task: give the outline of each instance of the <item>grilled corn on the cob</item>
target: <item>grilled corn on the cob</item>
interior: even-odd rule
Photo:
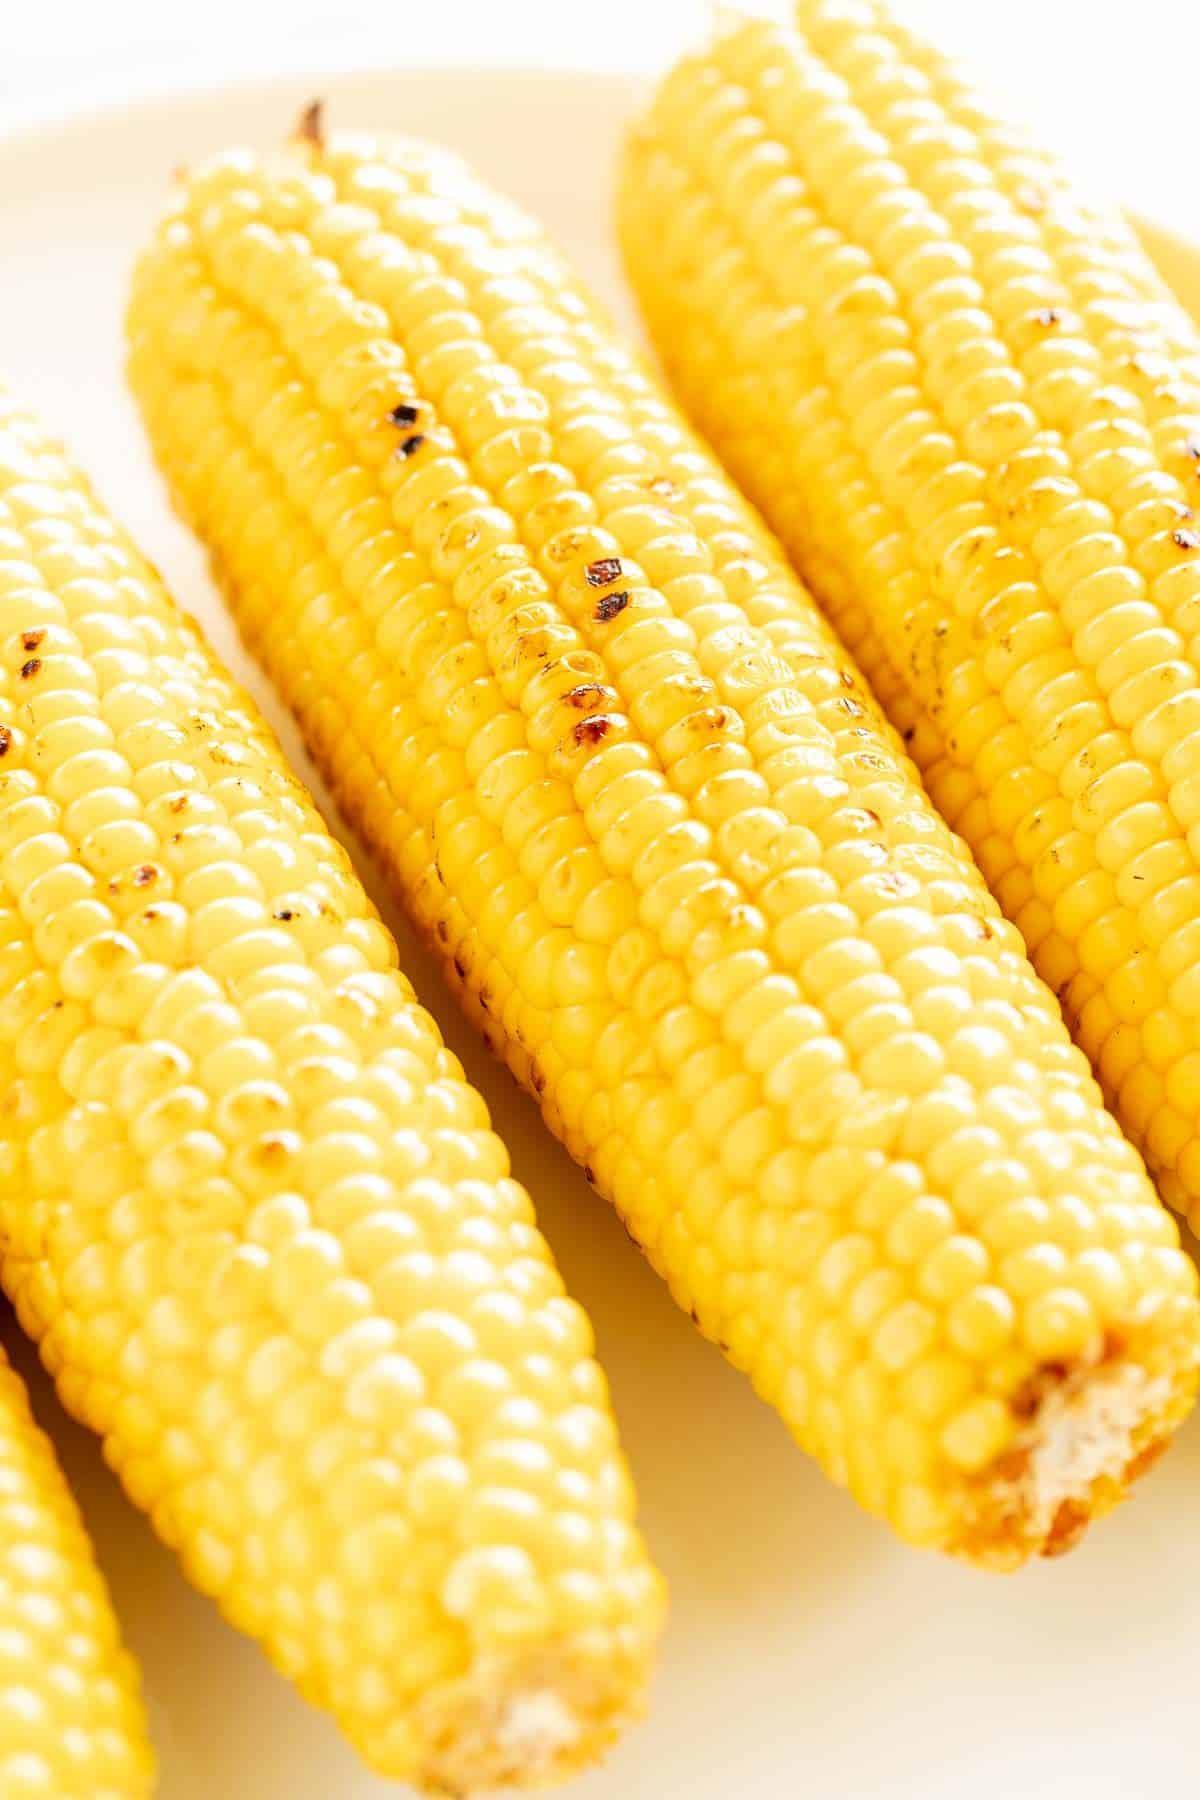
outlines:
[[[1119,218],[1084,204],[1049,160],[1033,153],[975,102],[939,58],[917,45],[869,0],[801,0],[798,29],[743,21],[673,73],[627,148],[620,212],[626,260],[664,360],[687,406],[778,531],[902,731],[940,809],[969,842],[1166,1197],[1200,1224],[1200,517],[1200,340]]]
[[[175,494],[210,546],[244,634],[280,685],[347,812],[383,856],[474,1017],[688,1308],[832,1473],[908,1538],[998,1565],[1066,1545],[1121,1489],[1187,1404],[1198,1351],[1194,1274],[1136,1156],[1115,1128],[1021,948],[760,525],[600,319],[530,223],[440,152],[349,137],[216,160],[188,181],[137,274],[130,318],[132,380]]]
[[[383,1771],[448,1789],[547,1779],[586,1760],[638,1706],[661,1603],[632,1521],[632,1497],[583,1313],[567,1298],[481,1103],[395,965],[395,947],[267,729],[62,454],[7,401],[0,400],[0,1232],[3,1278],[71,1410],[104,1435],[107,1456],[189,1572]]]
[[[121,1646],[106,1587],[96,1567],[88,1539],[50,1443],[33,1420],[23,1382],[0,1351],[0,1795],[5,1800],[148,1800],[153,1784],[153,1760],[148,1746],[134,1661]]]

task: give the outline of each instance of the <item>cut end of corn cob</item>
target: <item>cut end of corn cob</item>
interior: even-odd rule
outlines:
[[[425,1780],[434,1790],[467,1795],[507,1786],[540,1787],[566,1779],[601,1755],[631,1718],[623,1712],[630,1687],[627,1670],[600,1672],[566,1652],[560,1657],[550,1654],[515,1664],[496,1658],[484,1658],[477,1669],[455,1689],[432,1698],[422,1710],[420,1726],[428,1748],[424,1757]]]
[[[56,444],[0,393],[0,1275],[70,1409],[103,1436],[108,1459],[192,1576],[342,1728],[379,1772],[444,1791],[539,1783],[583,1765],[642,1709],[663,1593],[634,1524],[634,1500],[586,1316],[568,1297],[482,1103],[397,968],[395,946],[269,731]]]
[[[438,150],[335,133],[270,158],[234,153],[195,173],[138,270],[129,318],[131,379],[177,503],[202,533],[245,638],[279,685],[342,806],[384,862],[472,1016],[689,1311],[837,1479],[908,1540],[1000,1567],[1061,1547],[1122,1492],[1191,1403],[1200,1351],[1195,1271],[1022,949],[774,542],[529,221]]]
[[[1079,1541],[1090,1522],[1114,1505],[1165,1449],[1172,1431],[1189,1406],[1189,1383],[1178,1384],[1169,1373],[1151,1374],[1145,1363],[1116,1353],[1088,1366],[1049,1365],[1036,1372],[1010,1401],[1019,1423],[1011,1448],[983,1473],[977,1488],[978,1510],[956,1550],[973,1560],[1002,1569],[1016,1566],[1030,1554],[1052,1557],[1065,1553]]]

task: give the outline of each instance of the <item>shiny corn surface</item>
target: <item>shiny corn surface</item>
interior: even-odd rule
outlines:
[[[94,1561],[91,1546],[50,1444],[33,1419],[23,1382],[0,1351],[0,1793],[4,1800],[149,1800],[153,1787],[153,1761],[147,1741],[136,1667],[120,1642],[107,1590]]]
[[[314,1701],[329,1707],[379,1770],[445,1790],[547,1779],[587,1759],[639,1705],[661,1597],[632,1524],[632,1498],[584,1314],[567,1297],[484,1108],[396,967],[395,948],[270,733],[56,446],[6,401],[0,401],[0,1221],[3,1278],[71,1410],[103,1435],[108,1458],[190,1574]]]
[[[740,23],[671,74],[627,150],[620,211],[626,260],[660,351],[685,403],[782,537],[900,728],[939,808],[969,843],[1166,1198],[1200,1225],[1200,342],[1120,218],[1085,202],[1057,168],[977,103],[951,69],[870,3],[805,0],[795,27]]]
[[[216,160],[187,183],[138,272],[130,315],[131,377],[176,498],[207,542],[246,639],[277,681],[347,812],[388,866],[468,1009],[700,1326],[743,1369],[830,1473],[910,1539],[1002,1565],[1067,1543],[1118,1491],[1185,1406],[1196,1357],[1195,1276],[1135,1154],[1103,1111],[1084,1062],[977,873],[927,802],[889,729],[759,524],[526,219],[478,185],[456,160],[418,145],[347,138]],[[1072,1445],[1096,1404],[1119,1420],[1055,1486],[1042,1467],[1052,1419]]]

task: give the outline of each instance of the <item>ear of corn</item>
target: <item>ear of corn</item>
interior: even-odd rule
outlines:
[[[661,1598],[632,1522],[632,1496],[585,1318],[563,1289],[482,1104],[395,966],[395,948],[271,735],[57,448],[6,401],[0,401],[0,1092],[0,1231],[3,1279],[72,1412],[103,1434],[107,1457],[188,1572],[315,1702],[328,1706],[378,1769],[445,1790],[544,1780],[586,1761],[639,1706]]]
[[[685,402],[787,544],[905,736],[939,808],[969,842],[1166,1197],[1200,1225],[1200,871],[1195,833],[1200,823],[1200,664],[1200,340],[1121,221],[1076,197],[1061,172],[983,110],[948,68],[869,3],[801,4],[798,29],[742,22],[672,74],[628,148],[620,207],[626,258],[659,348]]]
[[[153,1784],[153,1761],[146,1737],[135,1664],[121,1645],[109,1598],[77,1510],[49,1442],[33,1420],[23,1382],[0,1351],[0,1793],[4,1800],[148,1800]]]
[[[469,1010],[689,1310],[832,1473],[909,1539],[1001,1566],[1065,1546],[1120,1492],[1187,1405],[1197,1360],[1195,1273],[1019,945],[768,537],[525,220],[440,153],[349,137],[267,158],[219,158],[188,182],[137,275],[130,316],[131,378],[176,497],[208,542],[246,639],[276,679],[348,813],[389,867]]]

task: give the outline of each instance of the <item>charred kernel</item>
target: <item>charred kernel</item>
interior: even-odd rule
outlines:
[[[601,683],[582,683],[568,690],[563,697],[564,703],[578,710],[593,710],[605,701],[608,691]]]
[[[15,540],[54,616],[56,686],[25,692],[0,784],[0,1060],[0,1163],[23,1170],[21,1207],[0,1180],[0,1272],[22,1318],[50,1345],[64,1400],[102,1434],[114,1464],[195,1577],[338,1721],[378,1770],[443,1794],[562,1774],[606,1745],[640,1704],[661,1614],[660,1586],[633,1525],[633,1497],[585,1319],[571,1303],[483,1106],[397,968],[395,946],[269,730],[52,442],[0,395],[0,538]],[[0,1685],[0,1791],[76,1800],[149,1800],[133,1678],[47,1449],[37,1451],[51,1520],[35,1519],[33,1483],[16,1481],[33,1434],[10,1423],[0,1361],[0,1672],[10,1603],[38,1606],[13,1708]],[[383,502],[344,489],[330,517],[388,543]],[[350,692],[374,681],[320,601],[312,609]],[[599,948],[562,967],[564,986],[587,997]],[[487,862],[488,845],[458,841],[449,816],[440,855]],[[491,961],[466,946],[460,922],[453,940],[461,980]],[[447,793],[440,752],[430,748],[430,791]],[[20,1714],[39,1762],[21,1768]],[[371,821],[381,842],[394,823],[388,806]],[[605,873],[586,866],[575,878],[582,894]],[[329,735],[324,711],[308,721],[315,742]],[[409,839],[424,884],[430,857]]]
[[[621,561],[616,557],[596,559],[587,565],[584,572],[586,581],[593,587],[603,587],[619,579],[622,573]]]
[[[389,414],[390,421],[398,426],[412,426],[417,422],[419,415],[419,409],[410,402],[400,402],[392,408]]]
[[[0,724],[0,757],[6,756],[12,745],[12,731],[5,725]]]
[[[1194,530],[1184,528],[1173,530],[1171,534],[1173,543],[1181,549],[1190,551],[1200,549],[1200,534]]]
[[[300,207],[272,161],[239,164],[239,205],[186,193],[149,257],[131,312],[131,370],[152,436],[182,509],[198,519],[234,608],[354,822],[370,836],[473,1016],[487,1034],[673,1291],[838,1479],[909,1538],[986,1563],[1010,1564],[1045,1547],[1063,1499],[1099,1513],[1186,1408],[1200,1358],[1194,1272],[1017,943],[885,727],[872,698],[753,512],[525,224],[464,171],[430,173],[421,147],[335,139]],[[870,216],[896,255],[917,246],[896,281],[949,286],[952,324],[934,348],[971,386],[957,412],[972,437],[943,472],[909,431],[904,332],[889,285],[818,222],[805,260],[779,252],[778,277],[808,284],[778,331],[757,331],[768,289],[735,242],[773,200],[792,208],[795,169],[823,182],[864,131],[820,81],[812,104],[837,113],[838,153],[758,159],[761,134],[791,128],[791,109],[756,72],[791,40],[733,26],[701,78],[686,70],[629,194],[655,221],[630,263],[670,318],[663,362],[696,352],[699,411],[766,455],[794,414],[825,406],[828,383],[859,379],[876,412],[859,439],[829,437],[829,485],[854,505],[876,464],[913,491],[895,520],[882,500],[855,517],[874,584],[886,589],[910,519],[930,517],[930,567],[903,587],[927,607],[905,653],[930,665],[931,707],[961,627],[942,590],[964,569],[975,579],[1004,679],[1053,690],[1040,639],[1003,648],[1023,571],[991,556],[990,512],[1020,494],[1026,447],[1050,482],[1066,431],[1034,433],[1007,359],[958,357],[956,331],[977,328],[950,243],[915,240],[888,178],[867,179],[835,217]],[[345,356],[412,372],[439,427],[405,481],[341,375]],[[448,1243],[442,1182],[419,1181],[431,1248],[388,1247],[387,1292],[417,1304]],[[804,332],[819,333],[783,408],[773,367],[748,389],[729,378],[712,334],[739,330],[783,371]],[[1010,318],[1025,355],[1053,360],[1072,335],[1029,329],[1045,293],[1018,257]],[[450,1586],[455,1603],[503,1582],[516,1620],[525,1564],[472,1558]],[[326,462],[261,408],[294,385],[329,439]],[[262,221],[285,217],[302,243],[278,280],[256,244]],[[212,476],[229,460],[257,469],[275,503],[268,529],[252,494]],[[1064,1362],[1026,1417],[1013,1406],[1039,1354]],[[1102,577],[1110,515],[1098,506],[1088,559],[1063,579]],[[1111,1367],[1094,1358],[1101,1332],[1127,1315],[1139,1325]],[[1007,741],[995,706],[956,720],[963,734]],[[487,1416],[498,1405],[489,1376],[474,1370],[456,1387]],[[507,1312],[501,1301],[470,1316],[485,1358]],[[1124,835],[1155,801],[1137,786],[1115,796]],[[1119,596],[1093,594],[1076,629],[1108,629]],[[1007,471],[977,500],[971,458],[985,452]],[[783,456],[774,458],[797,522],[809,505]],[[1060,524],[1052,488],[1030,522],[1042,533]],[[1103,953],[1120,966],[1128,946],[1099,932]],[[690,322],[693,289],[717,322]],[[605,604],[636,595],[614,628]],[[1106,478],[1131,485],[1119,453]]]
[[[22,636],[22,648],[26,651],[31,652],[39,648],[45,637],[46,633],[44,628],[37,628],[25,632]]]
[[[602,741],[611,728],[611,721],[603,715],[597,715],[578,722],[572,727],[572,738],[577,745],[593,745]]]
[[[594,610],[594,617],[600,622],[609,622],[620,614],[629,605],[630,593],[626,590],[619,590],[600,598]]]
[[[20,678],[29,679],[37,675],[42,666],[41,659],[35,657],[27,660],[20,669]]]
[[[410,459],[426,440],[424,434],[415,433],[403,439],[398,447],[397,454],[404,459]]]

